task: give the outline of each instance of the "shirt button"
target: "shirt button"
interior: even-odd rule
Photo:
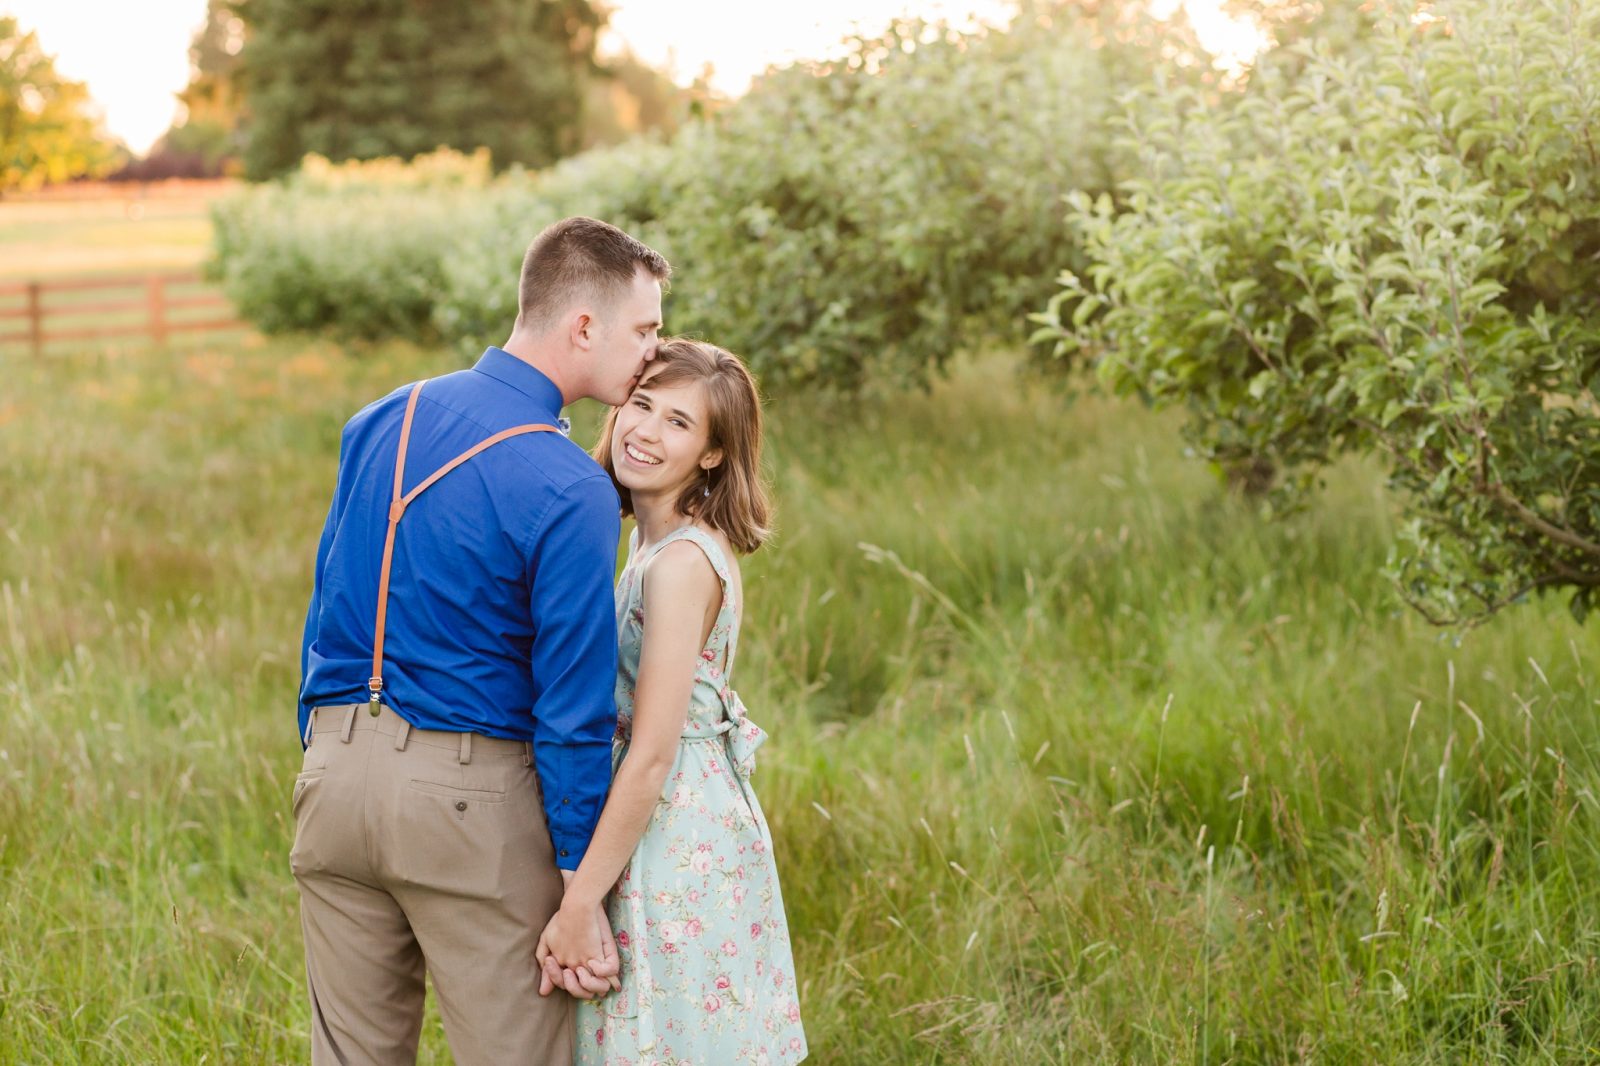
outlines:
[[[569,853],[567,849],[561,849],[559,853],[561,857],[567,857]]]
[[[561,801],[563,805],[567,805],[571,802],[569,798],[564,797]]]
[[[455,804],[455,808],[459,811],[465,811],[467,808],[467,802],[458,800]]]

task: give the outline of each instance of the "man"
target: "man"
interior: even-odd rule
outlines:
[[[518,316],[510,339],[468,369],[401,389],[361,410],[344,428],[336,489],[318,551],[303,646],[300,724],[306,759],[294,787],[295,840],[290,862],[299,888],[313,1020],[312,1063],[412,1063],[415,1059],[424,1001],[424,970],[431,974],[452,1052],[459,1065],[572,1062],[573,1000],[540,996],[535,946],[591,838],[610,780],[616,652],[612,583],[620,524],[618,500],[608,475],[557,428],[561,407],[583,396],[621,405],[656,350],[667,261],[614,226],[572,217],[548,228],[530,245],[521,272]],[[578,996],[602,992],[618,967],[603,914],[597,911],[590,965],[567,989]]]

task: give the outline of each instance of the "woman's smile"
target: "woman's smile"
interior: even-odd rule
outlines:
[[[660,465],[662,460],[643,451],[630,442],[625,442],[624,451],[626,459],[635,465],[651,467]]]

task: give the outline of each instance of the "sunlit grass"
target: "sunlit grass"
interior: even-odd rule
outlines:
[[[1347,1062],[1582,1061],[1598,1055],[1597,929],[1595,630],[1578,629],[1555,602],[1522,606],[1457,644],[1397,608],[1379,576],[1392,515],[1373,468],[1342,466],[1310,512],[1269,525],[1183,456],[1175,422],[1126,403],[1087,398],[1072,406],[993,359],[931,392],[838,405],[791,399],[773,403],[771,447],[782,534],[746,565],[750,608],[736,681],[754,715],[773,732],[755,780],[774,826],[815,1060],[821,1063]],[[138,346],[0,366],[0,1010],[0,1062],[304,1061],[306,1020],[294,892],[287,868],[299,628],[342,421],[363,402],[407,380],[458,366],[453,355],[394,346],[350,353],[318,341],[253,342],[156,352]],[[442,1030],[430,1016],[423,1059],[446,1059]]]
[[[103,274],[130,274],[198,267],[207,253],[211,236],[210,202],[221,188],[185,197],[140,195],[138,186],[128,186],[127,195],[90,200],[0,202],[0,280],[10,281]]]

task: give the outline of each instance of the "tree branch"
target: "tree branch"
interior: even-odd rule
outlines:
[[[1526,525],[1554,541],[1600,559],[1600,544],[1582,537],[1568,529],[1549,522],[1511,495],[1502,483],[1496,483],[1492,488],[1492,497],[1510,510]]]

